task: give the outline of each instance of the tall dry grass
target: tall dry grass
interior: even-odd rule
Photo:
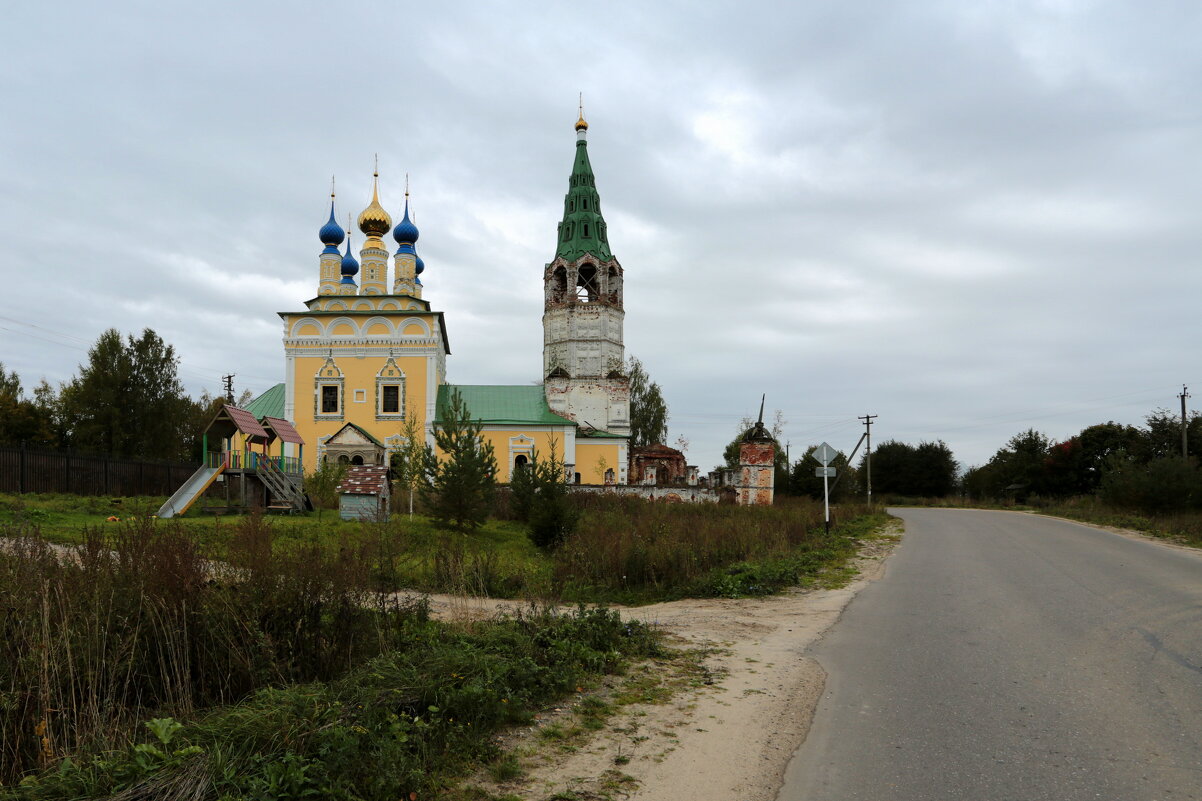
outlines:
[[[269,520],[250,516],[239,525],[218,566],[176,523],[140,518],[113,525],[112,531],[90,528],[79,547],[50,546],[33,527],[6,528],[0,541],[0,785],[55,762],[65,755],[94,752],[123,742],[136,722],[155,713],[188,717],[198,709],[239,700],[260,687],[334,678],[362,660],[380,654],[409,621],[425,617],[424,608],[405,607],[384,593],[371,591],[388,559],[369,538],[336,551],[316,547],[278,548]]]
[[[657,595],[681,591],[712,572],[738,563],[820,551],[828,548],[822,503],[803,498],[781,498],[771,507],[747,507],[707,504],[665,504],[628,496],[582,494],[575,496],[583,511],[578,528],[555,553],[555,581],[562,587],[594,588]],[[837,513],[847,519],[866,513],[866,508],[843,506]]]

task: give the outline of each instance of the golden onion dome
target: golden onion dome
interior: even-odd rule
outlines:
[[[373,196],[371,202],[361,213],[358,218],[358,226],[365,235],[378,238],[387,233],[392,227],[392,220],[390,216],[380,203],[378,197],[378,172],[373,174]]]
[[[578,120],[575,124],[575,130],[580,131],[584,130],[585,132],[588,128],[588,123],[584,120],[582,109]]]

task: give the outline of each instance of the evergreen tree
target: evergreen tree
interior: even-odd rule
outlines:
[[[923,442],[916,446],[888,439],[873,449],[871,478],[874,492],[919,497],[942,497],[954,492],[959,467],[949,447],[941,441]],[[865,476],[865,458],[861,460],[859,474]]]
[[[146,328],[137,340],[130,334],[125,342],[116,329],[109,329],[102,334],[89,352],[88,364],[81,366],[79,375],[64,388],[60,396],[60,410],[71,447],[117,455],[147,458],[183,458],[190,455],[194,404],[185,394],[178,376],[178,359],[172,346],[165,343],[154,331]]]
[[[579,519],[579,510],[573,502],[566,480],[564,461],[557,455],[556,442],[552,440],[550,457],[540,460],[536,452],[531,465],[519,471],[522,475],[518,492],[519,506],[524,512],[529,525],[530,538],[536,546],[548,551],[561,544],[575,529]]]
[[[631,432],[630,445],[635,447],[661,444],[666,440],[668,432],[668,407],[658,384],[650,379],[641,362],[635,356],[629,356],[627,364],[627,369],[630,386],[630,414]]]
[[[425,461],[427,482],[422,488],[424,499],[433,517],[443,526],[452,526],[462,531],[476,528],[486,520],[491,509],[496,483],[497,466],[492,446],[480,438],[482,426],[471,418],[470,411],[458,390],[453,389],[434,427],[435,442],[441,458],[427,447]]]

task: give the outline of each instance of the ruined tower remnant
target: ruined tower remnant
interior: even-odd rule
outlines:
[[[772,505],[774,497],[774,473],[775,441],[763,425],[763,398],[759,418],[753,427],[743,434],[739,449],[739,459],[740,469],[737,490],[737,504],[742,505]]]

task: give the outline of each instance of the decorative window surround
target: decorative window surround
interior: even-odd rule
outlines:
[[[332,357],[328,357],[326,361],[315,376],[314,407],[314,420],[344,420],[345,393],[345,378]],[[327,392],[326,387],[336,388],[336,412],[324,411],[323,399]]]
[[[390,357],[381,368],[376,377],[376,393],[375,397],[376,415],[376,420],[403,420],[405,416],[405,374],[399,367],[394,358]]]

